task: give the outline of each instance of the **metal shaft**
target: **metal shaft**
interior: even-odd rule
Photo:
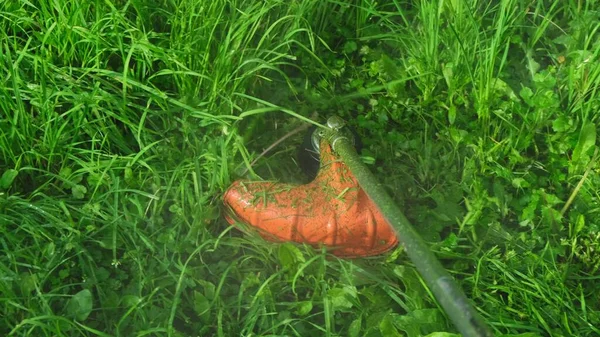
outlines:
[[[462,290],[454,279],[444,268],[389,195],[366,166],[362,162],[353,145],[350,137],[343,132],[344,121],[337,117],[332,117],[328,122],[329,130],[323,130],[323,135],[332,145],[333,149],[340,157],[357,179],[361,187],[377,206],[386,219],[393,227],[408,256],[434,295],[456,327],[464,337],[490,337],[494,335],[483,319],[471,304]]]

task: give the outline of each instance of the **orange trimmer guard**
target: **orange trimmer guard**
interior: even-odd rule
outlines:
[[[376,206],[360,187],[356,179],[345,164],[334,156],[331,147],[326,140],[322,140],[320,146],[321,167],[315,179],[306,185],[297,185],[273,182],[235,181],[224,194],[224,203],[231,214],[224,216],[231,225],[241,222],[257,229],[259,234],[268,241],[305,243],[314,246],[324,245],[331,253],[339,257],[352,258],[373,256],[384,253],[396,246],[398,242],[395,232],[379,211]]]

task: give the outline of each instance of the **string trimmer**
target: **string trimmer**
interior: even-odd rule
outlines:
[[[494,336],[453,278],[443,267],[382,186],[362,162],[354,146],[354,137],[340,117],[331,117],[327,122],[327,128],[317,129],[311,137],[313,146],[320,152],[320,166],[315,178],[309,184],[299,185],[271,182],[236,181],[224,194],[224,204],[230,208],[226,218],[230,224],[243,223],[257,229],[261,236],[268,240],[277,242],[288,241],[313,245],[323,245],[335,255],[347,258],[365,257],[385,253],[400,243],[434,295],[463,336]]]

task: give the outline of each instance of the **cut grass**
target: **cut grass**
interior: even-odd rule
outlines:
[[[344,262],[309,247],[268,243],[230,228],[221,217],[220,194],[268,146],[306,120],[317,110],[322,117],[340,114],[363,135],[366,155],[378,163],[372,167],[499,335],[564,336],[598,336],[600,323],[598,302],[600,170],[593,162],[598,120],[600,74],[599,9],[591,2],[445,1],[399,2],[350,1],[114,1],[69,2],[43,0],[35,3],[11,1],[0,3],[0,247],[0,334],[11,336],[235,336],[239,335],[412,336],[454,331],[400,249],[382,257]],[[259,176],[290,181],[302,181],[293,159],[298,138],[280,145],[253,168]]]

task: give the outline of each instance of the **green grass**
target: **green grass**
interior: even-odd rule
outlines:
[[[600,336],[600,220],[600,171],[597,140],[600,103],[600,6],[590,1],[352,1],[130,0],[75,2],[42,0],[0,2],[0,335],[15,336],[412,336],[453,336],[454,329],[400,249],[380,257],[347,261],[331,257],[325,251],[297,245],[269,243],[231,228],[222,217],[221,194],[265,148],[319,112],[318,124],[333,114],[346,118],[361,136],[372,169],[499,336]],[[293,182],[306,181],[293,159],[300,135],[285,141],[249,171],[248,177]]]

